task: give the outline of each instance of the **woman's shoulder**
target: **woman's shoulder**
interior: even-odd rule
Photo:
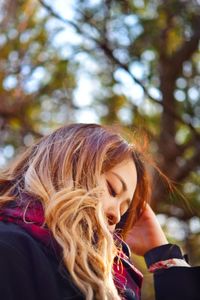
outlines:
[[[36,299],[49,300],[54,299],[54,300],[67,298],[67,296],[76,299],[83,299],[80,293],[73,284],[71,279],[67,276],[63,277],[59,270],[61,265],[57,259],[53,258],[52,254],[49,254],[47,247],[42,244],[17,224],[6,222],[0,222],[0,292],[2,288],[6,296],[0,299],[7,299],[7,292],[9,293],[10,287],[18,295],[22,295],[10,299]],[[24,297],[27,291],[27,295],[32,294],[32,298]],[[24,283],[27,287],[25,292],[24,290]]]
[[[17,259],[23,261],[27,260],[27,257],[33,256],[37,256],[37,255],[42,252],[37,242],[24,230],[19,226],[16,224],[4,222],[0,222],[0,255],[5,261],[7,258],[12,260]]]
[[[31,238],[19,225],[9,222],[0,221],[0,243],[5,243],[11,246],[14,244],[15,246],[19,244],[20,246],[21,239],[24,240],[22,239],[32,240]]]

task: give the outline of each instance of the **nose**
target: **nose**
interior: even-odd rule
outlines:
[[[106,216],[108,220],[109,225],[115,225],[119,222],[121,218],[120,209],[119,210],[118,206],[110,206],[106,213]]]

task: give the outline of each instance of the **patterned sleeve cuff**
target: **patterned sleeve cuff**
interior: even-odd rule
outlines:
[[[179,259],[184,260],[184,256],[182,254],[180,249],[177,245],[171,244],[167,244],[157,247],[154,248],[145,253],[144,257],[148,268],[154,264],[161,261],[165,261],[171,259]]]
[[[180,259],[172,258],[174,259],[169,259],[164,261],[160,261],[151,265],[148,270],[149,270],[149,272],[153,273],[161,269],[167,269],[173,267],[191,267],[184,259]]]

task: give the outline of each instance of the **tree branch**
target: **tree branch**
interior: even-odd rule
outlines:
[[[191,159],[187,160],[185,164],[181,167],[178,168],[176,173],[175,176],[175,180],[178,182],[182,182],[188,175],[193,169],[194,171],[196,167],[199,166],[200,162],[200,144],[198,148],[197,146],[196,152],[192,157]]]
[[[120,67],[128,73],[134,81],[136,83],[141,87],[144,93],[150,100],[159,105],[163,106],[163,103],[150,95],[147,89],[142,82],[133,75],[129,69],[128,65],[121,62],[114,56],[112,49],[110,49],[104,39],[103,41],[102,41],[95,38],[81,29],[79,25],[72,21],[64,19],[64,18],[57,13],[48,5],[42,0],[38,0],[43,7],[47,9],[50,14],[51,15],[64,23],[68,25],[70,25],[80,34],[81,34],[92,41],[96,43],[109,59],[118,66]],[[175,113],[171,107],[165,104],[165,111],[169,114],[179,122],[183,124],[188,126],[192,132],[196,137],[200,138],[200,135],[192,124],[191,122],[185,122],[179,115]],[[95,26],[94,24],[89,24],[92,26],[99,32],[99,31]]]
[[[179,72],[180,68],[181,68],[184,61],[188,60],[191,56],[198,48],[200,36],[200,18],[199,16],[195,16],[193,21],[194,33],[190,39],[190,40],[185,41],[185,42],[176,52],[173,56],[171,60],[173,64],[174,68],[172,69],[176,70],[176,73]]]

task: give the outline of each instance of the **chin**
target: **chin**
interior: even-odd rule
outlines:
[[[110,233],[113,234],[115,232],[115,228],[109,228]]]

